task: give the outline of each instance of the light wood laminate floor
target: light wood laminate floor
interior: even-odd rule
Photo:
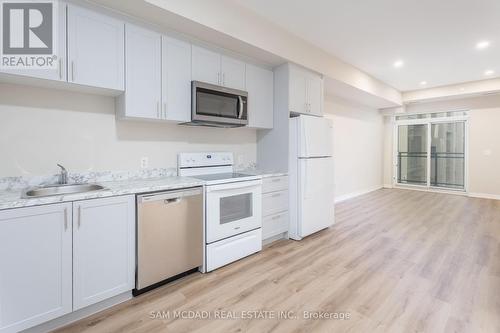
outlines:
[[[257,254],[208,274],[195,274],[59,330],[61,332],[337,332],[500,332],[500,201],[469,198],[461,196],[403,190],[383,189],[336,205],[336,223],[334,227],[297,242],[289,240],[278,241]],[[212,315],[218,311],[233,311],[237,315],[253,310],[293,311],[297,319],[174,319],[150,319],[151,311],[167,313],[180,310],[207,311]],[[327,319],[306,320],[302,311],[346,312],[351,315],[349,320]]]

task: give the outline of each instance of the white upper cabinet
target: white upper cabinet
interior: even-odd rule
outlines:
[[[273,103],[274,99],[273,72],[269,70],[248,64],[246,66],[246,89],[248,92],[248,107],[249,127],[258,128],[269,129],[273,128]]]
[[[79,84],[95,87],[119,90],[124,90],[124,22],[71,4],[68,7],[68,15],[67,19],[68,31],[68,81]]]
[[[318,116],[323,116],[323,79],[318,75],[313,73],[309,75],[307,82],[307,99],[309,104],[308,113]]]
[[[67,204],[58,204],[0,211],[0,333],[17,332],[72,312],[72,246],[71,203]]]
[[[289,75],[289,108],[290,112],[301,113],[307,113],[307,80],[306,73],[298,68],[290,66]]]
[[[297,113],[314,115],[319,116],[323,116],[323,80],[321,76],[315,73],[308,71],[305,69],[289,64],[289,106],[290,112]]]
[[[191,44],[165,36],[162,36],[162,113],[163,119],[174,121],[186,122],[191,121]]]
[[[124,196],[73,202],[73,306],[76,310],[134,289],[135,254],[135,195]]]
[[[192,79],[195,81],[199,81],[208,83],[216,85],[221,85],[221,75],[220,71],[221,63],[221,57],[218,53],[193,45],[192,48]]]
[[[55,59],[56,64],[56,68],[50,69],[32,69],[34,70],[20,69],[10,70],[4,69],[0,69],[0,72],[9,74],[13,74],[36,78],[46,79],[60,81],[67,81],[67,75],[66,40],[66,4],[62,1],[58,1],[59,6],[57,13],[57,30],[55,38],[57,38],[55,53],[57,59]]]
[[[129,24],[127,23],[125,33],[126,40],[125,93],[119,99],[117,105],[119,115],[132,118],[161,119],[161,81],[162,77],[161,66],[161,34]]]
[[[245,90],[245,74],[246,70],[244,62],[225,56],[221,56],[221,85],[227,87],[241,90]]]
[[[165,120],[180,122],[190,121],[191,109],[191,45],[183,41],[168,37],[154,31],[133,25],[126,24],[126,85],[125,93],[118,97],[116,105],[118,116],[124,118],[135,118]]]
[[[241,61],[198,46],[192,45],[192,76],[193,80],[240,90],[245,90],[245,77],[246,67],[245,63]]]

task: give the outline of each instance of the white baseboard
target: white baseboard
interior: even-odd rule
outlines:
[[[384,187],[381,185],[379,185],[379,186],[354,192],[344,195],[336,197],[335,199],[335,203],[340,203],[340,202],[348,200],[364,194],[378,190]]]
[[[489,199],[496,200],[500,200],[500,195],[484,193],[468,193],[468,196],[471,197],[478,198]]]
[[[389,189],[393,188],[393,185],[391,184],[383,184],[382,188],[383,187],[384,188],[388,188]]]

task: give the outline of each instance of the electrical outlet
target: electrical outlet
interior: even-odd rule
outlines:
[[[149,158],[147,157],[142,157],[140,161],[141,169],[145,169],[148,168],[149,162]]]

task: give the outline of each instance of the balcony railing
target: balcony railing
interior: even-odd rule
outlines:
[[[430,185],[436,187],[444,187],[458,189],[464,189],[464,167],[465,153],[435,152],[431,152],[431,174]],[[398,152],[398,183],[408,184],[427,185],[427,152]],[[446,170],[441,170],[442,163],[446,162],[448,167],[451,161],[456,161],[451,163],[455,164],[456,168],[461,172],[460,179],[454,179],[455,177],[447,177]],[[406,160],[406,172],[403,177],[401,168],[403,160]],[[447,180],[447,179],[451,178],[455,181]]]

